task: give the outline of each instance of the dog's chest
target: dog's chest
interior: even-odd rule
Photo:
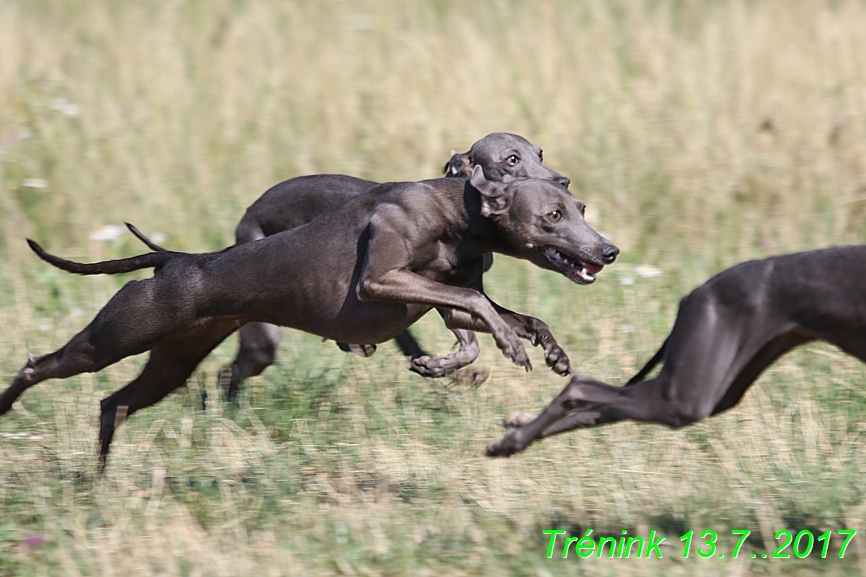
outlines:
[[[446,285],[455,286],[465,286],[471,282],[479,267],[455,266],[454,262],[447,258],[441,257],[430,260],[422,269],[414,271],[429,279]]]
[[[449,259],[442,257],[437,257],[427,262],[423,269],[432,277],[446,277],[452,274],[454,266]]]

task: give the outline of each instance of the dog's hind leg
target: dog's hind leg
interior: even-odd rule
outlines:
[[[422,349],[420,344],[407,329],[393,339],[401,350],[404,356],[414,359],[430,355]]]
[[[274,363],[282,335],[282,328],[273,324],[255,322],[246,324],[239,329],[240,347],[236,358],[231,367],[231,376],[224,390],[227,401],[233,401],[238,393],[241,382],[245,379],[259,375],[269,366]]]
[[[724,306],[710,290],[702,290],[684,299],[673,330],[664,347],[664,364],[658,376],[647,381],[622,387],[615,387],[587,377],[575,377],[538,417],[527,423],[525,418],[506,420],[505,425],[511,427],[505,437],[490,444],[486,453],[491,456],[506,456],[522,450],[535,440],[572,429],[599,425],[626,419],[663,424],[677,429],[733,406],[759,374],[781,354],[808,339],[777,318],[756,316],[752,310],[744,312]]]
[[[56,378],[64,378],[86,372],[93,372],[105,366],[105,361],[99,357],[91,341],[92,330],[90,325],[74,337],[62,348],[52,353],[40,356],[28,355],[28,361],[15,377],[10,385],[0,396],[0,416],[9,411],[16,399],[29,388],[46,380]]]
[[[168,286],[157,277],[127,283],[103,308],[89,325],[76,335],[66,344],[55,352],[39,357],[32,356],[0,397],[0,416],[8,411],[14,402],[26,389],[48,379],[64,378],[83,373],[95,372],[129,356],[146,352],[166,336],[192,325],[198,320],[194,311],[184,304],[188,296],[181,286]]]
[[[587,401],[577,401],[580,395],[567,387],[551,405],[558,403],[566,408],[566,412],[554,419],[546,419],[544,428],[537,426],[536,440],[577,429],[605,424],[628,418],[665,424],[676,427],[692,422],[705,416],[707,404],[687,417],[677,408],[687,405],[696,406],[696,402],[684,403],[682,398],[670,397],[670,387],[666,384],[674,377],[668,373],[646,382],[631,382],[622,388],[610,387],[622,391],[633,388],[638,389],[650,385],[661,390],[663,401],[659,401],[654,395],[639,390],[633,395],[625,393],[615,399],[613,408],[606,403],[596,408],[568,410],[571,405],[580,405]],[[735,364],[743,366],[732,379],[725,378],[722,383],[724,393],[709,412],[711,416],[730,409],[739,402],[745,392],[764,370],[783,354],[791,349],[814,339],[796,331],[792,331],[780,335],[767,343],[744,363],[745,355],[739,356]],[[502,422],[508,429],[518,429],[534,421],[531,415],[516,412],[511,414]],[[656,405],[655,409],[645,414],[630,411],[620,412],[623,407],[622,399],[634,396],[639,399],[638,406],[647,407]],[[604,388],[610,386],[581,376],[582,383],[591,383]],[[709,382],[693,376],[691,385],[700,391],[699,382]],[[554,408],[549,415],[557,415]]]
[[[572,428],[588,427],[626,419],[664,423],[674,427],[682,425],[675,410],[672,414],[654,412],[655,407],[663,407],[662,387],[655,379],[634,387],[615,387],[580,375],[573,377],[560,394],[534,419],[516,428],[510,428],[506,436],[489,444],[486,452],[488,456],[507,456],[523,450],[531,443],[543,437],[548,429],[565,422]],[[567,429],[562,428],[556,432],[562,432]]]
[[[101,413],[99,437],[100,445],[100,463],[104,466],[116,427],[127,417],[137,411],[154,404],[176,389],[182,386],[198,365],[216,346],[238,328],[234,320],[217,319],[194,326],[159,342],[151,351],[149,360],[141,374],[127,385],[101,401]]]
[[[57,355],[53,354],[40,356],[28,355],[28,361],[15,377],[10,385],[0,396],[0,415],[4,414],[10,410],[15,400],[30,387],[56,375],[59,377]]]

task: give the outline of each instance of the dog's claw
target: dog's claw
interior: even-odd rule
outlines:
[[[525,348],[520,340],[515,338],[514,342],[501,347],[502,352],[506,357],[511,359],[514,364],[524,367],[528,371],[530,371],[532,367]]]
[[[519,366],[522,366],[526,372],[530,372],[532,370],[532,366],[530,360],[526,357],[522,358],[518,355],[512,355],[512,361]]]

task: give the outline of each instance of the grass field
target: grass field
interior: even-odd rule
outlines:
[[[546,165],[572,178],[572,192],[588,203],[590,221],[622,249],[621,259],[588,288],[501,256],[484,281],[494,299],[512,309],[545,319],[580,371],[615,384],[624,383],[659,346],[672,325],[678,299],[716,272],[745,259],[866,240],[866,3],[858,0],[428,1],[102,0],[0,0],[0,326],[0,378],[8,384],[30,353],[51,352],[78,331],[130,276],[81,278],[47,267],[23,243],[30,236],[61,256],[89,260],[141,253],[140,243],[104,227],[130,221],[171,248],[200,252],[228,246],[242,211],[268,187],[288,177],[317,172],[346,173],[382,181],[436,177],[453,149],[462,151],[490,131],[513,131],[544,147]],[[409,372],[395,346],[384,343],[374,357],[361,360],[307,334],[287,333],[276,365],[247,384],[237,409],[219,402],[215,374],[235,355],[236,339],[229,339],[204,362],[185,389],[131,418],[119,431],[106,477],[96,476],[97,401],[134,378],[145,358],[132,358],[96,374],[45,383],[29,391],[0,422],[0,575],[382,575],[866,575],[866,372],[861,364],[822,344],[800,348],[769,368],[734,411],[680,431],[628,423],[553,438],[507,461],[483,458],[485,444],[502,433],[496,422],[513,409],[539,410],[566,382],[545,369],[540,350],[530,350],[535,370],[528,375],[504,360],[486,335],[477,365],[493,374],[478,390],[425,380]],[[580,536],[591,527],[595,536],[666,534],[662,559],[546,558],[549,528]],[[783,530],[833,531],[828,555],[762,560],[783,543],[773,536]],[[432,315],[413,329],[421,342],[440,354],[453,347],[451,336]],[[701,558],[706,529],[718,533],[717,558]],[[734,530],[752,531],[738,558],[733,560]],[[693,553],[684,560],[679,536],[694,529]],[[858,530],[841,560],[839,530]]]

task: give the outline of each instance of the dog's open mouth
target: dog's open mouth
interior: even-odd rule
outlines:
[[[565,274],[570,279],[580,284],[591,284],[596,280],[596,276],[604,267],[601,265],[586,261],[574,256],[563,253],[551,247],[546,247],[541,251],[544,255],[554,266]]]

